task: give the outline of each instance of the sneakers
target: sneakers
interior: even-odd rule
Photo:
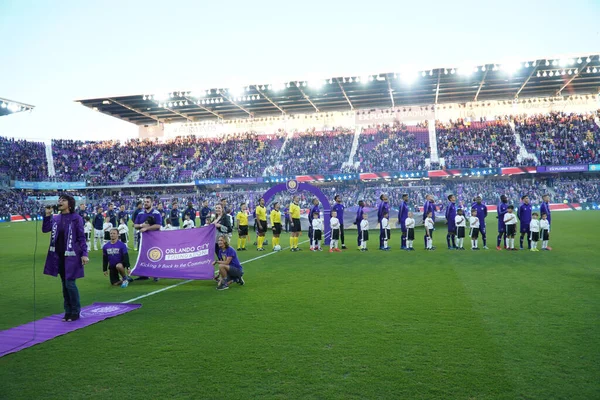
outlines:
[[[489,248],[487,246],[483,246],[483,249],[488,250]]]
[[[499,246],[498,246],[495,248],[499,251],[500,251],[503,249]]]
[[[121,288],[124,288],[128,287],[129,281],[126,279],[125,279],[122,281]]]
[[[238,285],[242,286],[245,285],[245,282],[243,278],[241,276],[237,281]]]
[[[551,251],[552,251],[552,248],[550,247],[546,247],[546,250]]]
[[[257,251],[265,251],[265,249],[261,247],[262,248],[257,248]]]
[[[237,248],[238,253],[239,251],[243,251],[242,250],[241,248]]]
[[[127,276],[126,279],[129,283],[133,282],[133,278],[132,278],[129,276]]]
[[[159,278],[155,278],[157,277],[153,278],[154,283],[155,282],[158,282],[159,280]]]
[[[322,251],[324,250],[320,247],[316,250],[321,251]]]
[[[342,245],[341,249],[343,250],[347,249],[346,245]]]
[[[314,251],[315,249],[315,248],[311,246],[309,249],[310,251]]]
[[[329,253],[333,253],[334,252],[333,248],[330,248],[329,251]]]
[[[71,315],[72,314],[65,313],[64,317],[62,319],[63,322],[65,322],[69,320]]]
[[[387,247],[383,248],[383,251],[389,251],[392,249],[390,247]]]
[[[224,283],[220,285],[215,289],[220,290],[224,290],[229,289],[229,288],[228,284]]]
[[[334,252],[340,252],[342,251],[338,248],[334,248],[334,250],[333,248]]]
[[[80,314],[78,313],[76,314],[70,314],[67,320],[65,321],[69,322],[73,322],[78,320],[79,318],[80,320]]]

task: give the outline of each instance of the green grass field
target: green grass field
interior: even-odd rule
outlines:
[[[423,251],[422,233],[417,231],[414,253],[399,251],[399,232],[393,231],[392,252],[379,252],[375,238],[370,241],[368,254],[356,251],[354,230],[346,234],[350,249],[340,254],[312,253],[306,249],[301,254],[284,251],[245,264],[246,286],[218,293],[213,282],[196,281],[141,299],[142,309],[113,318],[0,359],[0,399],[74,398],[139,399],[178,398],[373,399],[600,399],[600,212],[566,212],[553,215],[552,252],[446,251],[444,226],[438,226],[435,238],[436,252]],[[0,290],[0,330],[25,323],[33,319],[33,258],[35,223],[0,224],[2,248]],[[119,303],[173,284],[174,280],[136,282],[125,289],[111,287],[102,273],[100,252],[91,252],[85,279],[78,281],[83,306],[98,301]],[[63,312],[60,280],[41,274],[50,237],[40,233],[36,265],[36,318]],[[495,217],[487,220],[491,247],[495,247]],[[243,261],[263,254],[253,250],[240,254]]]

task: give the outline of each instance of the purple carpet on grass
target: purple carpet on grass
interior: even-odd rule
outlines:
[[[114,317],[134,310],[142,306],[139,304],[107,303],[94,303],[94,304],[81,308],[80,319],[73,322],[63,322],[62,318],[65,314],[57,314],[32,322],[0,332],[0,357],[29,347],[96,323],[108,318]]]

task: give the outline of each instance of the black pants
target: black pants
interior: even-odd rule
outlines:
[[[340,224],[340,238],[342,246],[345,246],[345,240],[344,229],[344,225],[342,224]]]

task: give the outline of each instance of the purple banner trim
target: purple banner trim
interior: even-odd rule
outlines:
[[[216,229],[214,225],[191,229],[163,231],[151,231],[142,233],[139,255],[135,266],[131,275],[164,278],[206,280],[211,280],[214,276],[214,269],[213,265],[215,248]]]
[[[578,165],[565,165],[559,166],[561,165],[549,166],[539,166],[536,168],[538,173],[549,172],[584,172],[588,171],[588,164],[580,164]]]
[[[63,314],[57,314],[32,322],[0,332],[0,357],[8,354],[17,352],[21,350],[49,340],[54,338],[85,327],[109,318],[123,314],[141,307],[141,304],[105,303],[94,303],[94,304],[81,308],[80,319],[74,322],[62,322]]]

